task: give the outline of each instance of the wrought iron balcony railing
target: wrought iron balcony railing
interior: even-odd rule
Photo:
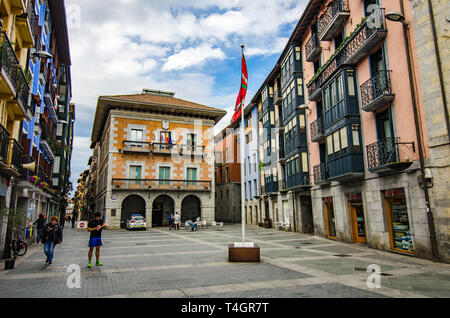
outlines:
[[[150,146],[153,153],[164,154],[168,154],[191,155],[203,155],[206,147],[204,146],[187,145],[181,144],[158,143],[153,143]]]
[[[266,194],[269,193],[274,193],[279,191],[279,186],[278,182],[274,181],[272,182],[266,183],[264,189]]]
[[[372,112],[376,111],[385,105],[389,103],[394,99],[394,95],[392,92],[390,76],[391,71],[387,70],[382,70],[375,75],[367,81],[361,85],[360,89],[361,93],[361,108],[365,111]]]
[[[374,23],[367,23],[367,19],[361,22],[349,36],[333,54],[327,62],[321,67],[307,84],[309,99],[311,101],[315,101],[320,97],[322,85],[343,65],[356,65],[376,47],[380,43],[383,41],[387,34],[384,24],[384,19],[380,18],[378,26]]]
[[[21,145],[15,139],[11,139],[10,142],[12,154],[11,159],[11,168],[12,168],[18,172],[20,172],[20,171],[22,167],[22,161],[23,149]]]
[[[319,37],[321,41],[327,41],[332,39],[337,32],[342,26],[345,21],[350,15],[349,5],[348,0],[334,0],[327,8],[324,13],[319,20]]]
[[[320,45],[320,42],[316,33],[313,33],[309,40],[308,41],[305,46],[306,61],[310,62],[314,62],[319,55],[322,49]]]
[[[323,140],[324,140],[325,136],[324,127],[324,121],[322,117],[320,117],[310,125],[311,133],[311,141],[315,142],[319,142]]]
[[[17,71],[19,64],[19,62],[10,41],[5,32],[1,33],[0,47],[1,45],[0,54],[0,65],[1,69],[6,75],[9,82],[12,93],[14,95],[16,94],[17,82],[18,80]]]
[[[380,171],[386,169],[403,170],[409,167],[413,163],[407,154],[415,151],[415,146],[414,142],[399,142],[399,138],[386,138],[367,146],[367,151],[368,167],[369,171]],[[406,154],[404,158],[401,158],[400,153],[401,151]]]
[[[7,162],[8,151],[9,145],[10,135],[8,131],[0,124],[0,165],[6,166]]]
[[[320,165],[314,166],[313,170],[314,178],[314,182],[316,185],[320,185],[324,184],[329,183],[328,178],[328,171],[327,167],[325,163],[321,163]]]
[[[34,116],[34,109],[31,108],[28,101],[29,101],[30,88],[24,73],[22,69],[19,66],[18,71],[17,92],[17,101],[25,111],[29,110]]]
[[[120,179],[116,178],[112,180],[112,184],[113,190],[152,190],[175,191],[183,190],[186,191],[211,191],[212,187],[212,181],[208,180],[183,180],[161,179]]]

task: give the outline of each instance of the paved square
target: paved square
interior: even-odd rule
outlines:
[[[262,263],[258,264],[227,263],[228,244],[240,240],[240,225],[227,225],[223,231],[203,230],[199,232],[171,231],[161,228],[137,232],[121,231],[103,231],[102,268],[86,268],[88,234],[67,228],[64,232],[64,244],[57,247],[53,266],[47,267],[44,263],[45,258],[41,246],[32,248],[25,257],[19,259],[13,271],[0,270],[0,297],[163,297],[253,297],[257,298],[280,297],[450,297],[450,266],[445,264],[435,264],[429,261],[372,249],[359,245],[352,245],[310,236],[248,226],[248,238],[261,246]],[[369,274],[365,270],[369,264],[378,264],[381,269],[381,288],[369,289],[366,282]],[[69,274],[66,267],[71,264],[78,264],[81,269],[81,289],[69,289],[66,284]]]

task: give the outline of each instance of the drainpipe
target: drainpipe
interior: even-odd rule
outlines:
[[[440,88],[443,101],[444,110],[445,116],[445,120],[449,137],[450,135],[450,131],[449,114],[446,95],[445,87],[443,78],[442,67],[439,48],[438,46],[437,35],[435,24],[433,9],[431,0],[428,0],[428,6],[432,32],[437,65],[439,78],[440,82]]]
[[[409,80],[414,116],[416,135],[418,144],[420,164],[421,176],[423,188],[426,204],[428,224],[430,235],[430,239],[432,254],[432,258],[434,262],[438,262],[440,257],[438,248],[433,214],[431,209],[429,191],[424,179],[425,173],[425,167],[422,136],[420,129],[420,119],[418,113],[416,94],[417,94],[414,79],[410,45],[409,32],[409,25],[404,21],[402,22],[403,28],[404,38],[406,45],[406,52],[408,67]],[[405,16],[403,0],[399,0],[402,15]]]

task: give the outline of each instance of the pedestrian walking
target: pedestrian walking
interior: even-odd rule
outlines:
[[[39,214],[38,218],[34,223],[33,221],[33,225],[36,225],[37,232],[36,239],[36,244],[39,244],[41,239],[42,231],[44,230],[45,224],[45,220],[43,215],[41,214]]]
[[[58,222],[58,217],[53,216],[48,224],[44,228],[41,236],[41,240],[44,245],[44,252],[47,257],[45,264],[51,265],[54,257],[54,252],[55,246],[62,243],[63,235],[62,228]]]
[[[104,266],[100,261],[100,248],[102,245],[101,235],[103,230],[108,226],[101,218],[101,214],[97,212],[94,215],[94,219],[88,223],[88,232],[90,232],[89,248],[88,258],[89,262],[88,263],[88,267],[91,268],[92,266],[92,255],[95,247],[96,253],[95,251],[96,257],[96,266]]]
[[[174,218],[175,229],[178,230],[179,230],[180,214],[179,216],[178,212],[176,212]]]
[[[174,220],[173,219],[174,217],[172,213],[170,213],[168,217],[169,219],[169,230],[172,230],[173,228],[173,224]]]

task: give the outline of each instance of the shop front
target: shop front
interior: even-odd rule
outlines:
[[[337,239],[336,230],[335,220],[335,216],[333,202],[333,198],[331,197],[326,197],[328,198],[324,198],[324,206],[327,234],[327,238],[335,240]]]
[[[357,243],[367,243],[365,225],[364,212],[362,200],[362,197],[360,193],[356,194],[352,194],[348,195],[348,201],[350,213],[350,218],[352,233],[352,242]]]
[[[384,193],[389,229],[391,249],[395,251],[412,254],[414,254],[414,244],[411,230],[404,188],[387,190]]]

